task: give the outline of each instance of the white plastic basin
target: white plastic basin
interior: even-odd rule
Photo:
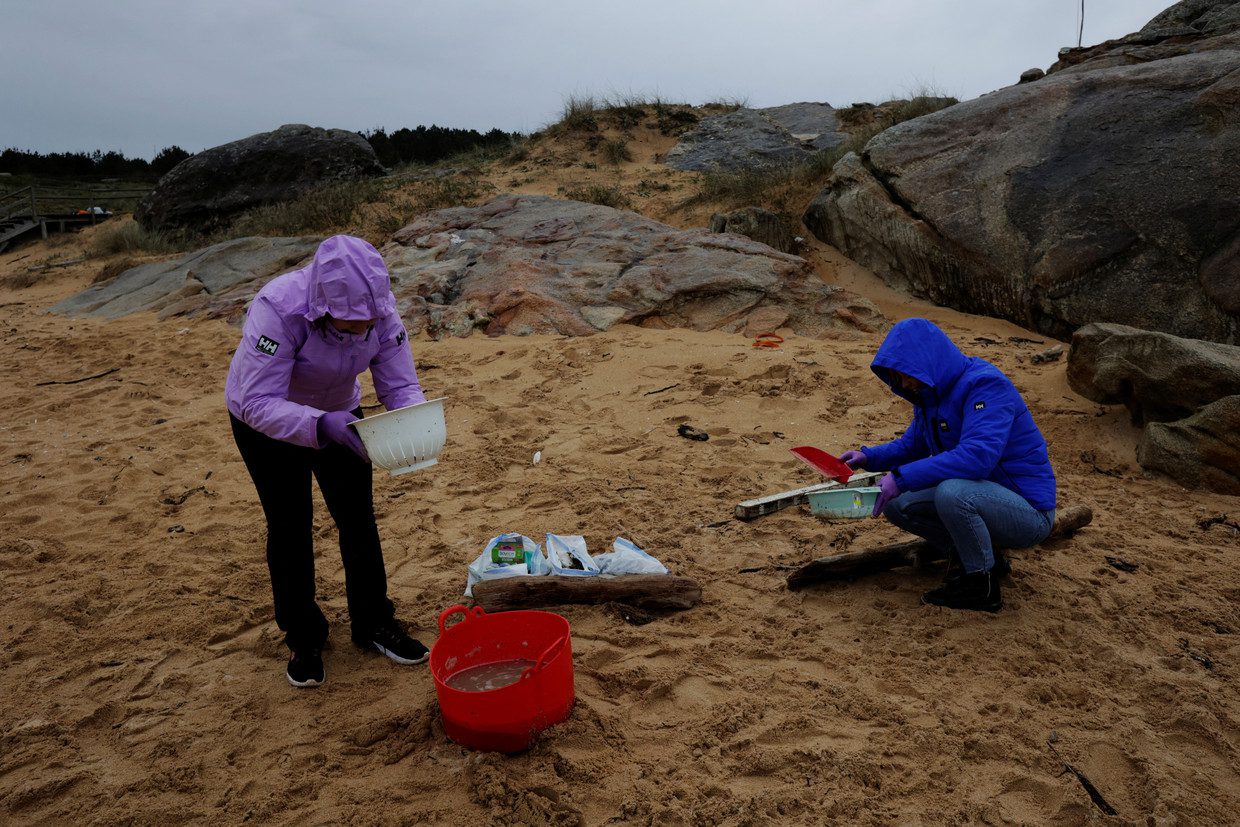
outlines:
[[[435,465],[446,440],[446,425],[443,406],[445,397],[366,417],[351,423],[359,434],[373,463],[389,471],[394,476]]]

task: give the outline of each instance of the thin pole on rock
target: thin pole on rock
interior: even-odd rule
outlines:
[[[1082,47],[1083,37],[1083,30],[1085,10],[1085,0],[1081,0],[1079,17],[1078,40],[1078,48]]]

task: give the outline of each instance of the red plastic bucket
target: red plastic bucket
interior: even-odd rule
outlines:
[[[528,748],[536,733],[567,718],[575,701],[570,630],[567,619],[549,612],[525,610],[487,614],[480,606],[469,609],[458,604],[443,611],[439,619],[439,636],[431,652],[430,667],[435,683],[445,732],[452,740],[471,749],[516,753]],[[467,669],[517,660],[532,661],[513,684],[482,691],[464,691],[448,684],[449,679]],[[445,624],[452,615],[460,613],[464,618],[450,627]]]

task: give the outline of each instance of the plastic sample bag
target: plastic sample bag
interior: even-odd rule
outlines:
[[[597,576],[600,569],[588,552],[585,537],[578,535],[556,535],[549,532],[546,536],[546,556],[551,569],[551,574],[570,576]]]
[[[601,575],[641,574],[668,574],[669,570],[659,561],[623,537],[617,537],[613,544],[613,551],[593,558]]]
[[[488,542],[483,552],[469,566],[465,596],[472,596],[473,585],[478,582],[517,576],[544,575],[549,573],[550,567],[538,544],[530,538],[518,533],[507,533],[497,536]]]

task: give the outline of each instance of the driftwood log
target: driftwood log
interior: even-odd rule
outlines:
[[[513,577],[476,583],[472,591],[474,602],[490,612],[562,604],[593,604],[618,603],[648,610],[685,610],[700,602],[702,592],[700,584],[691,578],[671,575],[632,574],[612,577],[583,577],[559,576]]]
[[[787,577],[788,589],[795,590],[821,582],[852,579],[908,565],[919,565],[943,558],[944,553],[924,540],[913,540],[865,550],[820,558],[794,569]],[[1048,540],[1068,537],[1092,521],[1092,510],[1086,505],[1073,505],[1059,509]]]

